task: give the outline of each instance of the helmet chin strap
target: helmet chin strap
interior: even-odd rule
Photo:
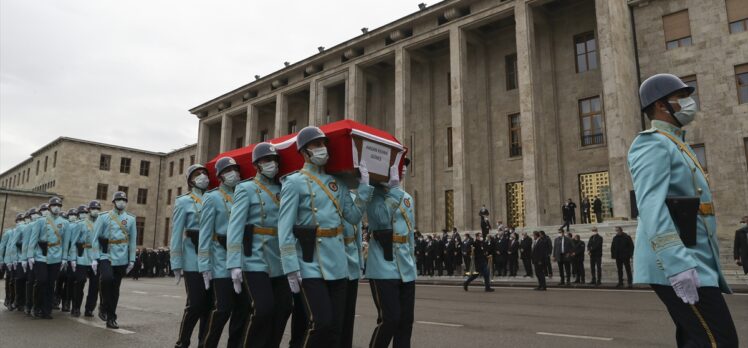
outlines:
[[[675,112],[672,106],[667,99],[668,98],[664,98],[660,100],[665,104],[665,106],[668,111],[670,117],[679,128],[682,128],[683,126],[679,120],[675,117]]]

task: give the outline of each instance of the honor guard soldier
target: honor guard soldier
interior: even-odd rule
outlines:
[[[340,343],[348,273],[347,260],[343,237],[343,219],[354,225],[360,223],[373,188],[369,184],[369,174],[363,161],[358,165],[361,174],[356,198],[352,199],[345,184],[324,171],[328,159],[327,138],[319,128],[311,126],[301,130],[296,137],[297,148],[305,160],[304,169],[285,177],[282,187],[278,228],[282,265],[293,293],[301,292],[308,319],[304,347],[337,347]]]
[[[85,284],[90,279],[85,308],[85,317],[92,317],[96,302],[96,298],[98,294],[98,276],[95,275],[91,267],[92,256],[97,251],[93,250],[94,230],[94,222],[90,216],[90,208],[96,208],[100,209],[100,205],[98,201],[93,201],[86,205],[81,205],[77,208],[79,221],[77,230],[72,238],[69,256],[71,267],[74,273],[74,282],[72,288],[72,306],[70,312],[73,317],[79,317],[82,303]]]
[[[125,193],[121,191],[114,192],[112,201],[114,208],[105,214],[99,216],[94,227],[94,241],[93,248],[98,251],[98,257],[92,263],[92,267],[99,271],[101,290],[101,319],[106,321],[106,328],[119,329],[116,312],[120,293],[121,280],[134,267],[137,233],[135,224],[136,218],[126,211],[128,199]]]
[[[26,215],[27,224],[26,235],[23,241],[21,257],[21,265],[26,272],[27,281],[26,282],[25,297],[26,301],[25,306],[25,313],[30,316],[32,312],[34,301],[33,291],[35,282],[34,273],[30,267],[27,258],[29,246],[29,242],[34,226],[41,217],[41,215],[36,208],[30,208]]]
[[[343,329],[340,347],[347,348],[351,348],[353,344],[353,334],[359,281],[363,273],[362,269],[365,263],[362,252],[362,223],[352,224],[344,220],[344,241],[347,255],[348,275],[348,282],[346,288],[346,297],[343,324]],[[355,192],[350,192],[351,198],[355,200]],[[356,183],[350,183],[349,188]]]
[[[400,174],[396,165],[390,168],[390,176],[387,187],[377,187],[368,209],[368,221],[372,236],[369,247],[366,270],[375,304],[378,310],[377,324],[370,341],[370,347],[389,347],[391,340],[394,348],[410,347],[414,312],[416,268],[415,264],[414,205],[413,198],[400,187]]]
[[[279,347],[291,311],[292,301],[289,285],[281,265],[277,229],[281,187],[276,178],[280,166],[278,154],[274,145],[264,142],[256,145],[252,153],[252,162],[257,174],[253,179],[243,181],[236,187],[234,207],[229,226],[227,268],[230,270],[240,309],[251,301],[250,317],[242,342],[244,347]]]
[[[199,319],[200,322],[198,340],[202,342],[206,332],[211,303],[208,292],[205,288],[202,277],[198,270],[198,263],[197,259],[199,240],[199,228],[203,206],[203,195],[209,184],[208,170],[203,166],[195,163],[187,169],[186,178],[190,192],[176,198],[172,217],[172,226],[170,246],[170,264],[178,285],[184,276],[187,299],[186,305],[180,326],[179,335],[176,347],[188,347],[193,330]]]
[[[15,269],[15,274],[14,285],[15,295],[14,302],[15,306],[19,311],[23,311],[26,303],[26,288],[28,283],[27,278],[27,268],[22,266],[21,262],[26,259],[22,255],[24,241],[30,237],[30,226],[24,221],[25,213],[18,213],[16,217],[16,226],[14,230],[12,244],[12,259]]]
[[[7,269],[5,280],[5,298],[4,303],[6,307],[11,311],[15,309],[14,300],[15,293],[14,288],[14,280],[15,265],[12,261],[11,254],[13,243],[12,243],[14,228],[8,228],[3,233],[0,245],[0,261],[4,264]]]
[[[75,269],[74,265],[75,259],[75,253],[70,251],[75,249],[74,239],[78,233],[79,225],[78,209],[74,208],[68,210],[67,214],[69,223],[69,227],[66,231],[66,235],[63,239],[65,244],[63,249],[65,253],[64,257],[66,265],[65,270],[58,281],[58,290],[57,295],[61,302],[62,312],[69,312],[72,298],[72,293],[75,276]]]
[[[43,206],[41,210],[44,218],[37,221],[33,226],[28,249],[28,258],[29,266],[33,268],[35,275],[35,286],[34,290],[36,317],[46,319],[52,319],[51,314],[54,297],[53,291],[63,260],[63,237],[68,226],[69,222],[60,216],[62,209],[62,200],[58,197],[51,197],[47,206]]]
[[[667,308],[676,326],[676,340],[678,346],[738,347],[738,339],[735,327],[722,293],[731,293],[720,268],[717,229],[708,177],[685,138],[683,127],[693,121],[697,110],[695,100],[690,96],[695,90],[671,74],[657,74],[644,81],[639,90],[641,106],[651,121],[652,128],[640,133],[633,142],[628,154],[628,162],[635,192],[639,216],[634,255],[634,283],[650,284]]]
[[[216,308],[210,312],[209,323],[206,334],[202,341],[202,346],[209,347],[217,347],[226,321],[231,317],[229,332],[228,347],[241,347],[242,333],[244,319],[249,308],[248,303],[243,307],[235,306],[235,296],[229,272],[226,265],[227,249],[227,232],[234,202],[234,189],[240,180],[240,168],[232,157],[222,157],[215,162],[215,173],[221,183],[218,187],[207,192],[203,197],[204,202],[200,222],[198,261],[198,269],[202,275],[205,289],[209,290],[212,280],[215,287],[212,292],[215,299]]]

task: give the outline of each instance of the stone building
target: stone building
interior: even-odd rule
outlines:
[[[115,191],[125,191],[128,196],[128,211],[136,216],[137,242],[138,246],[153,247],[168,245],[168,239],[164,243],[163,231],[171,214],[168,194],[177,194],[183,190],[180,186],[186,186],[183,180],[175,180],[188,164],[194,161],[195,144],[167,153],[153,152],[71,138],[60,137],[31,154],[30,158],[18,164],[0,175],[0,193],[2,221],[3,228],[13,225],[16,212],[38,206],[55,194],[63,198],[63,210],[68,210],[96,199],[100,201],[104,210],[112,209],[111,199]]]
[[[632,186],[626,163],[627,149],[638,132],[650,126],[639,110],[637,89],[640,81],[658,72],[674,72],[696,87],[701,111],[688,139],[712,173],[715,204],[721,232],[725,237],[745,212],[748,183],[746,156],[748,140],[748,6],[741,0],[447,0],[428,6],[422,4],[417,12],[329,48],[320,47],[316,54],[194,107],[189,111],[199,119],[197,162],[206,162],[222,152],[296,131],[304,127],[348,118],[389,131],[411,150],[412,167],[404,186],[415,196],[417,223],[422,231],[430,232],[453,227],[463,230],[479,228],[478,208],[485,203],[493,219],[522,227],[561,224],[561,201],[571,197],[578,205],[583,196],[602,198],[607,218],[629,218]]]

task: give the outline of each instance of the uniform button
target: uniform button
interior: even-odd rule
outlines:
[[[266,214],[263,214],[262,217],[265,218],[266,218]]]
[[[697,191],[700,195],[701,194],[703,190],[701,190],[703,189],[699,187],[698,189],[697,187]]]
[[[319,210],[316,208],[314,208],[313,211],[316,212]]]
[[[321,244],[322,240],[321,237],[320,239],[319,237],[318,242],[320,242]]]
[[[264,207],[265,203],[264,200],[263,202],[262,200],[261,205],[263,205]]]
[[[311,195],[312,197],[316,197],[316,193],[312,193]]]

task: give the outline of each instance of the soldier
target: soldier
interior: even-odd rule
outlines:
[[[367,263],[367,272],[374,301],[378,311],[377,326],[372,335],[369,347],[387,348],[392,340],[393,348],[410,347],[412,328],[414,317],[415,285],[416,273],[414,255],[414,203],[412,197],[401,188],[400,174],[396,165],[390,168],[389,181],[386,188],[377,187],[368,209],[368,222],[373,233]]]
[[[678,346],[738,347],[738,339],[734,323],[722,293],[731,293],[720,268],[716,220],[713,207],[709,179],[691,148],[685,141],[685,132],[682,128],[690,123],[696,116],[696,104],[691,95],[696,89],[687,85],[674,75],[657,74],[644,81],[639,90],[642,109],[651,121],[652,128],[640,133],[633,142],[628,154],[628,164],[633,182],[639,216],[634,253],[634,282],[649,284],[667,308],[676,326],[676,341]],[[678,215],[672,216],[670,211],[677,211]]]
[[[26,288],[28,283],[27,278],[27,268],[22,266],[21,261],[24,260],[22,252],[24,240],[30,238],[29,225],[24,221],[25,213],[18,213],[16,217],[16,227],[14,230],[11,248],[13,254],[12,261],[15,265],[15,277],[14,281],[15,299],[15,306],[19,311],[23,311],[26,303]]]
[[[348,283],[346,287],[346,296],[343,326],[343,330],[340,347],[348,348],[352,347],[356,305],[359,281],[362,275],[364,263],[362,251],[362,224],[353,225],[346,221],[343,221],[344,225],[344,240],[346,247],[346,251],[348,262]],[[350,198],[355,199],[355,194],[352,190]],[[351,187],[356,183],[349,183],[348,186]]]
[[[89,212],[92,207],[96,207],[97,201],[93,201],[86,205],[81,205],[77,208],[79,217],[77,232],[72,237],[69,259],[71,260],[71,268],[74,272],[74,282],[72,288],[72,299],[71,316],[76,317],[80,317],[80,308],[82,304],[84,287],[86,283],[87,279],[91,279],[85,309],[85,317],[93,317],[92,311],[95,307],[98,287],[98,278],[93,272],[91,268],[92,255],[96,252],[93,248],[94,230],[94,225]]]
[[[211,302],[209,294],[205,289],[202,277],[198,270],[197,257],[199,241],[199,230],[200,218],[203,207],[203,194],[208,187],[209,181],[207,169],[203,165],[195,164],[187,168],[186,178],[190,192],[176,198],[172,219],[173,223],[172,228],[170,246],[171,251],[170,262],[178,286],[184,276],[187,299],[176,347],[188,347],[193,330],[199,319],[200,321],[198,338],[201,343],[206,332]]]
[[[244,323],[245,314],[249,308],[248,302],[242,306],[238,306],[235,297],[229,272],[226,265],[227,249],[227,232],[234,202],[234,189],[240,180],[239,167],[234,159],[230,157],[222,157],[215,163],[215,172],[220,181],[220,186],[205,193],[203,197],[204,201],[200,221],[198,255],[198,270],[202,275],[205,290],[209,290],[212,280],[214,287],[212,293],[215,297],[216,308],[210,313],[208,330],[202,342],[205,347],[217,347],[226,321],[231,317],[231,322],[229,332],[228,347],[239,347],[241,343],[241,329]]]
[[[92,269],[99,272],[101,290],[100,319],[106,321],[106,328],[119,329],[116,313],[120,292],[121,279],[134,268],[137,232],[135,226],[136,218],[126,211],[128,199],[125,193],[121,191],[114,192],[112,201],[114,208],[107,213],[99,216],[94,227],[95,235],[93,247],[99,253],[91,265]]]
[[[35,282],[35,276],[28,263],[27,259],[29,243],[34,226],[41,217],[41,214],[37,212],[37,208],[31,208],[27,213],[25,220],[27,220],[26,234],[23,241],[21,256],[21,265],[26,272],[26,282],[25,297],[26,301],[25,306],[25,313],[30,316],[32,312],[34,301],[33,291]]]
[[[250,301],[255,304],[250,310],[251,320],[247,324],[243,340],[244,346],[271,347],[279,347],[292,307],[291,294],[288,281],[282,269],[277,230],[281,187],[276,177],[280,166],[278,154],[274,145],[265,142],[255,145],[252,154],[252,162],[257,174],[253,179],[243,181],[236,188],[234,209],[228,229],[228,243],[229,247],[227,267],[230,271],[234,287],[236,306],[238,310],[249,306]],[[232,294],[228,283],[227,292]]]
[[[39,220],[33,226],[28,248],[28,263],[35,273],[35,318],[52,319],[51,312],[54,298],[53,297],[54,285],[60,272],[63,259],[63,237],[68,226],[69,222],[61,217],[62,207],[62,200],[58,197],[51,197],[47,206],[39,207],[44,218]]]
[[[328,159],[327,138],[319,128],[311,126],[303,129],[297,134],[296,145],[305,160],[303,169],[286,177],[282,185],[279,218],[279,237],[282,265],[292,291],[296,293],[301,292],[307,312],[307,333],[305,347],[335,347],[340,344],[344,312],[346,287],[348,280],[347,258],[343,237],[343,219],[352,224],[358,224],[361,220],[373,188],[369,184],[369,173],[363,161],[359,164],[360,177],[356,198],[352,199],[346,184],[325,172],[325,166]]]
[[[75,249],[74,238],[78,233],[77,229],[79,228],[78,219],[78,212],[76,208],[72,208],[67,212],[69,224],[69,228],[65,231],[66,235],[62,237],[65,244],[63,249],[65,253],[64,256],[66,265],[64,271],[62,271],[57,283],[57,295],[62,305],[61,312],[69,312],[72,298],[72,290],[75,278],[75,271],[72,266],[72,261],[75,261],[74,257],[75,253],[71,253],[71,249]]]
[[[6,293],[4,304],[12,312],[15,308],[14,298],[15,296],[15,289],[14,287],[15,279],[14,275],[15,271],[15,264],[12,257],[12,251],[14,248],[14,244],[12,241],[14,238],[14,228],[10,228],[5,230],[2,236],[2,242],[0,242],[0,262],[6,265],[8,271],[7,272],[5,282],[5,295]]]

